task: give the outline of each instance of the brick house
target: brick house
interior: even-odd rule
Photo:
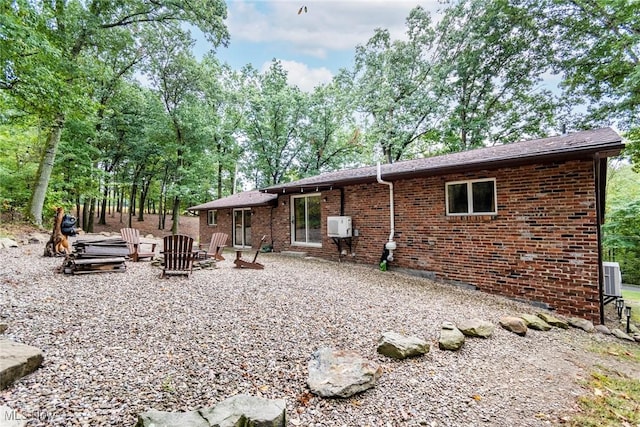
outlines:
[[[619,154],[624,147],[620,136],[609,128],[605,128],[421,159],[328,173],[266,188],[242,193],[189,208],[200,213],[200,242],[207,242],[213,232],[224,231],[232,236],[232,245],[238,247],[256,246],[263,234],[276,251],[301,251],[313,256],[342,261],[378,265],[384,254],[389,267],[517,299],[600,323],[603,319],[603,306],[600,227],[604,217],[607,158]],[[338,216],[351,218],[351,237],[329,237],[328,217],[334,232],[347,222]]]

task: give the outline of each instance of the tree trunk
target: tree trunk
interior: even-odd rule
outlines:
[[[90,198],[89,213],[87,216],[88,218],[88,225],[86,231],[86,232],[91,233],[95,232],[94,231],[94,226],[95,208],[96,202],[95,198]]]
[[[173,235],[174,235],[178,234],[179,230],[179,219],[180,199],[177,195],[174,199],[173,207],[172,212],[172,226],[171,231]]]
[[[143,184],[140,193],[138,212],[138,221],[144,221],[144,217],[145,203],[148,193],[151,181],[151,179],[147,179],[143,181]]]
[[[32,221],[38,226],[42,226],[42,218],[44,203],[50,179],[51,174],[54,164],[57,147],[60,141],[61,134],[65,120],[64,114],[59,113],[55,119],[48,136],[44,152],[39,165],[37,173],[37,182],[32,194],[30,205],[30,216]]]
[[[118,202],[119,221],[122,225],[123,221],[123,213],[124,195],[124,191],[121,187],[120,191],[119,189]]]
[[[222,196],[222,169],[223,171],[222,162],[218,160],[217,183],[217,197],[219,200]]]
[[[75,200],[76,210],[76,216],[78,223],[78,227],[82,228],[81,217],[81,211],[80,196],[78,195]]]
[[[107,202],[109,193],[109,188],[106,182],[103,191],[103,197],[101,202],[101,206],[100,217],[98,223],[98,224],[102,225],[106,225],[106,224]]]
[[[135,207],[135,203],[137,191],[137,185],[134,181],[134,183],[131,187],[131,192],[129,200],[128,219],[127,223],[129,227],[133,227],[132,222],[132,218],[134,214]]]
[[[164,219],[163,215],[164,215],[163,211],[164,207],[163,200],[163,194],[161,193],[159,201],[158,222],[158,230],[164,230]]]
[[[89,198],[85,198],[83,205],[82,216],[82,227],[85,232],[88,232],[89,222],[88,218],[89,208]]]

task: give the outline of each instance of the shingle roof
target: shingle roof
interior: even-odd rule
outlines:
[[[619,154],[624,147],[621,136],[610,128],[603,128],[598,130],[583,131],[570,134],[489,147],[426,158],[381,165],[381,175],[383,179],[390,180],[419,176],[443,174],[457,171],[523,164],[536,162],[585,157],[598,153],[605,157]],[[261,190],[268,193],[280,193],[305,189],[340,187],[352,184],[374,182],[377,176],[377,166],[370,166],[361,168],[331,172],[287,183],[272,186]]]
[[[273,204],[277,197],[276,195],[263,193],[257,190],[252,190],[239,193],[226,197],[188,208],[188,210],[193,211],[209,210],[214,209],[258,206]]]

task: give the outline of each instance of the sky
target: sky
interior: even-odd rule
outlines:
[[[227,0],[228,16],[226,22],[230,35],[229,48],[219,47],[216,56],[237,70],[248,64],[261,71],[266,70],[274,58],[281,61],[289,76],[289,83],[309,92],[318,84],[327,83],[342,68],[352,68],[356,45],[364,45],[378,27],[389,30],[393,38],[402,38],[406,30],[405,21],[411,9],[419,5],[436,17],[443,4],[438,0],[415,1],[366,0]],[[212,48],[197,30],[191,30],[197,41],[194,54],[199,58]],[[306,6],[306,12],[297,13]]]

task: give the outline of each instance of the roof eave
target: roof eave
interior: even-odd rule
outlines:
[[[195,211],[193,212],[208,210],[225,209],[236,208],[249,207],[272,206],[276,206],[276,199],[267,202],[251,203],[247,203],[239,204],[237,203],[225,205],[211,205],[207,206],[207,204],[191,207],[186,210],[190,211]]]
[[[474,163],[467,163],[407,171],[382,174],[382,178],[386,180],[393,180],[406,179],[423,176],[441,175],[463,171],[475,171],[485,169],[494,169],[500,167],[511,167],[540,162],[564,161],[590,158],[596,153],[603,157],[611,157],[619,155],[624,148],[624,144],[620,141],[614,141],[615,146],[610,142],[602,145],[586,147],[582,149],[570,151],[561,151],[511,158],[491,160]],[[285,184],[281,186],[262,189],[264,193],[278,194],[297,193],[303,190],[315,189],[321,191],[341,188],[347,186],[377,182],[377,178],[374,174],[362,177],[305,184]]]
[[[578,150],[570,152],[560,152],[544,154],[539,154],[515,158],[491,160],[475,163],[462,164],[432,168],[427,170],[419,170],[387,174],[383,174],[381,178],[391,180],[404,179],[422,176],[444,175],[450,173],[457,173],[463,171],[476,171],[486,169],[492,169],[508,167],[514,167],[537,163],[548,163],[556,161],[564,161],[584,159],[590,159],[597,153],[601,158],[618,156],[624,147],[621,143],[620,146],[615,148],[607,147],[607,150],[597,149],[592,149]]]

